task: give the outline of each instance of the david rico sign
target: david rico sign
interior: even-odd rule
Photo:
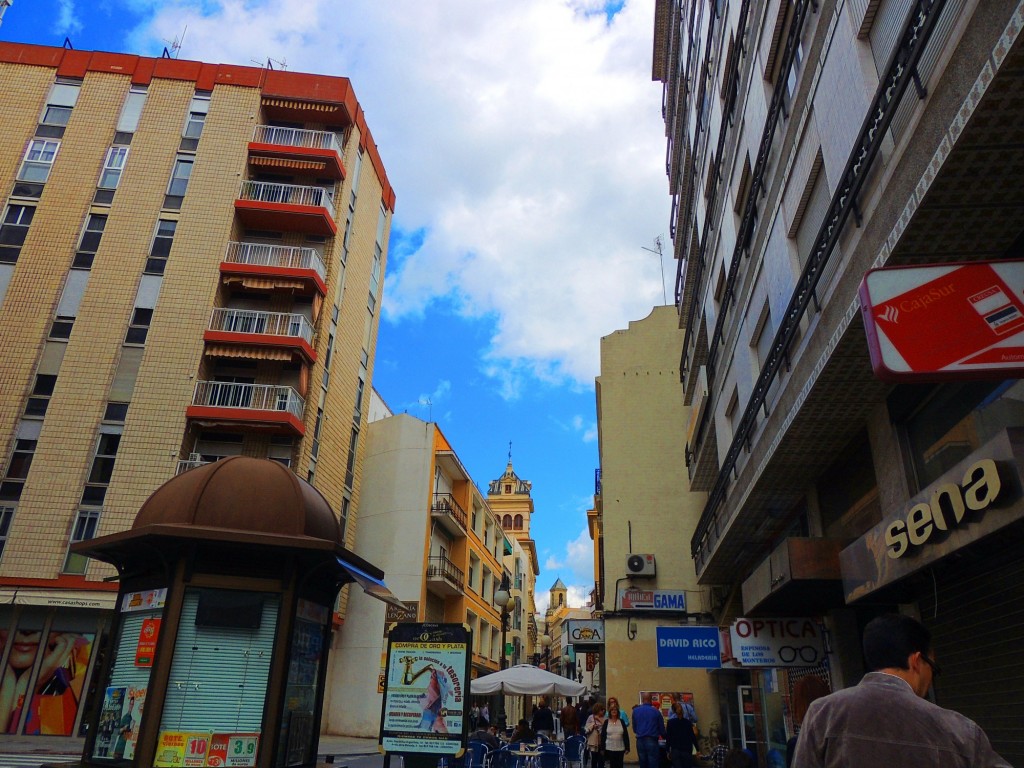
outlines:
[[[619,590],[619,610],[671,611],[676,612],[686,612],[686,601],[685,592],[681,590],[648,590],[632,588],[627,588]]]
[[[604,644],[604,623],[600,620],[567,620],[567,631],[569,644],[585,646]]]
[[[658,668],[692,668],[715,669],[721,667],[719,632],[718,627],[684,627],[678,626],[660,627],[656,628]]]

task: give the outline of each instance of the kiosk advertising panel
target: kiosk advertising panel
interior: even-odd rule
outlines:
[[[379,742],[386,753],[399,753],[405,755],[459,756],[464,749],[468,725],[467,709],[471,658],[470,653],[472,634],[464,624],[404,623],[393,627],[388,635],[387,660]]]

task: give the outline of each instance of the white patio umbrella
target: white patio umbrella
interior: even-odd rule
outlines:
[[[586,686],[573,680],[562,677],[529,664],[520,664],[501,671],[488,674],[471,681],[470,688],[472,695],[485,695],[497,693],[529,695],[544,695],[581,696],[586,691]]]

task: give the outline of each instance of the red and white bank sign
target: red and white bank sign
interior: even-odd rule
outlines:
[[[872,270],[865,275],[860,288],[861,307],[874,373],[884,381],[938,381],[952,379],[1020,376],[1024,371],[1024,261],[988,261],[915,267],[897,267]]]

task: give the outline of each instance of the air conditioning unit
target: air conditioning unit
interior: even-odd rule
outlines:
[[[630,554],[627,556],[626,567],[627,575],[637,577],[652,577],[656,576],[656,571],[655,558],[653,554]]]

